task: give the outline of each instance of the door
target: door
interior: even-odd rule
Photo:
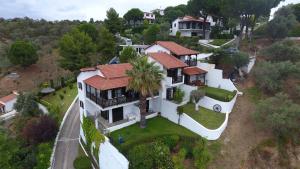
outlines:
[[[147,100],[146,105],[146,112],[149,112],[149,100]]]
[[[112,109],[113,122],[117,122],[118,121],[123,120],[123,107],[118,108]]]
[[[107,110],[105,111],[101,111],[101,117],[106,120],[108,121],[109,119],[109,111]]]

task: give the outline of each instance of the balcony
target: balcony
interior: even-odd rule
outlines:
[[[122,104],[131,102],[136,101],[140,98],[139,97],[135,95],[129,96],[125,96],[125,95],[118,97],[110,99],[101,98],[100,96],[100,98],[95,96],[90,93],[86,93],[87,98],[88,98],[93,101],[97,104],[101,106],[103,108],[109,107]]]
[[[185,63],[190,66],[197,66],[197,60],[186,60]]]

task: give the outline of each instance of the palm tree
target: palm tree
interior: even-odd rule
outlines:
[[[152,96],[154,95],[152,94],[158,92],[161,87],[161,81],[163,78],[163,73],[159,68],[159,67],[154,65],[154,62],[148,62],[147,56],[143,56],[138,58],[131,63],[133,67],[132,70],[127,71],[126,73],[130,78],[129,83],[127,87],[127,90],[132,90],[135,92],[139,93],[139,105],[141,118],[140,123],[140,127],[145,129],[146,125],[146,120],[145,118],[147,102],[147,97]]]

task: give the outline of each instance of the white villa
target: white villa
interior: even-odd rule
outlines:
[[[173,103],[174,92],[179,89],[185,92],[182,104],[188,103],[191,91],[197,90],[198,86],[206,85],[231,91],[237,90],[231,81],[222,77],[222,70],[215,69],[213,65],[199,62],[198,59],[199,52],[184,47],[169,41],[158,41],[144,50],[149,62],[154,62],[163,72],[164,78],[161,82],[161,87],[160,91],[147,99],[147,110],[146,119],[152,118],[160,115],[175,123],[178,122],[177,108],[180,104]],[[99,65],[95,67],[83,68],[77,78],[78,86],[78,93],[80,109],[80,119],[82,123],[83,116],[88,116],[93,118],[97,129],[104,134],[132,125],[140,121],[140,110],[138,105],[139,99],[139,94],[132,91],[127,91],[126,88],[130,78],[126,75],[126,71],[132,69],[132,65],[128,63],[123,64],[103,65]],[[226,117],[224,122],[218,129],[212,130],[205,127],[185,114],[182,115],[180,125],[196,133],[197,134],[210,140],[214,140],[218,139],[227,126],[228,117],[234,105],[237,95],[229,102],[221,102],[205,96],[197,104],[208,109],[214,110],[215,107],[219,108],[219,113],[225,113]],[[101,143],[98,160],[106,163],[100,163],[100,169],[128,169],[129,161],[108,141]],[[80,134],[82,140],[86,140],[82,128]],[[107,159],[114,159],[114,162],[107,163]]]
[[[200,37],[209,37],[211,23],[209,22],[204,23],[204,21],[204,19],[199,17],[200,18],[196,18],[191,16],[183,16],[185,17],[180,17],[178,18],[172,22],[172,26],[170,30],[170,35],[172,36],[176,36],[176,33],[179,32],[181,33],[181,36],[188,37],[196,36]],[[205,36],[203,36],[203,26],[205,23],[206,27],[206,31]]]
[[[153,24],[155,20],[155,14],[154,14],[151,12],[144,12],[144,14],[143,19],[148,21],[151,25],[152,22]]]

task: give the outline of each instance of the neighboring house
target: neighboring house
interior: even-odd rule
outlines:
[[[1,98],[0,99],[0,114],[3,113],[7,113],[12,111],[13,109],[13,107],[17,100],[17,96],[19,95],[18,92],[14,91],[9,95],[5,96]]]
[[[210,22],[206,22],[204,23],[204,19],[199,17],[200,18],[196,18],[191,16],[183,16],[185,17],[180,17],[175,20],[172,22],[172,26],[170,31],[170,35],[172,36],[176,36],[176,32],[180,32],[180,35],[184,37],[191,37],[196,36],[201,37],[205,37],[205,38],[209,37],[210,31],[210,26],[211,26]],[[203,25],[205,24],[206,26],[206,31],[204,36],[203,34]]]
[[[155,19],[155,14],[154,14],[150,12],[144,12],[144,14],[143,19],[148,21],[150,24],[154,23]]]
[[[147,48],[145,52],[147,55],[147,53],[160,52],[164,52],[169,54],[184,62],[189,66],[196,66],[197,64],[198,55],[200,54],[199,52],[186,48],[174,42],[170,41],[156,41],[153,45]]]
[[[149,45],[141,45],[137,44],[135,45],[120,45],[123,49],[127,47],[133,47],[131,48],[135,49],[136,52],[140,54],[144,54],[145,53],[145,49],[149,47]]]
[[[160,14],[162,16],[164,16],[164,9],[155,9],[151,11],[151,13],[155,13],[156,12]]]

